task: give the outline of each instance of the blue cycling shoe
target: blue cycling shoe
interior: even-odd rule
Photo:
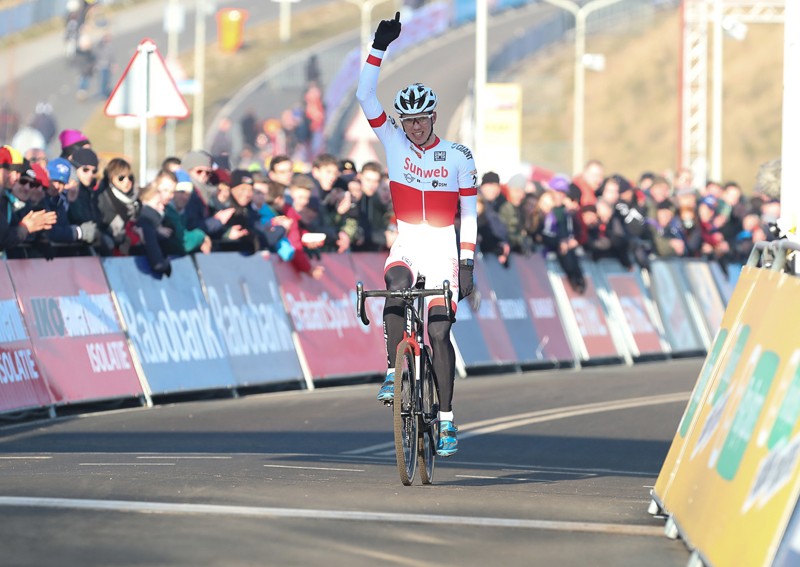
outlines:
[[[385,403],[393,401],[394,393],[394,373],[390,373],[382,385],[378,394],[377,399],[380,401]]]
[[[437,445],[437,453],[439,456],[446,457],[450,456],[456,453],[458,449],[457,428],[452,421],[445,420],[440,422],[439,429],[439,439]]]

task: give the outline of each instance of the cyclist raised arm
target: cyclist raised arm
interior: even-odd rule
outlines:
[[[385,149],[391,197],[397,220],[398,235],[384,267],[384,278],[388,289],[392,290],[412,287],[419,274],[426,276],[426,287],[441,287],[443,280],[448,280],[460,299],[469,296],[473,287],[473,265],[477,228],[476,214],[477,174],[471,151],[464,145],[440,139],[434,132],[438,99],[434,91],[420,83],[413,83],[398,92],[393,103],[401,124],[387,115],[377,98],[376,91],[380,66],[389,44],[399,37],[401,29],[400,15],[398,11],[394,19],[380,21],[370,52],[361,73],[356,95],[366,117]],[[440,437],[436,453],[448,457],[458,450],[452,407],[455,366],[455,353],[450,340],[451,321],[446,312],[443,297],[427,300],[429,336],[440,401]],[[403,337],[404,312],[402,299],[386,299],[383,316],[388,362],[387,376],[378,395],[380,401],[393,399],[396,348]],[[457,247],[454,222],[460,203],[460,251]],[[453,314],[456,310],[455,300],[451,307]]]

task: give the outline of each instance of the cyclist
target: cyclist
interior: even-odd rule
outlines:
[[[389,44],[399,36],[401,29],[400,15],[398,11],[393,20],[384,20],[379,23],[369,55],[361,73],[356,96],[366,117],[385,149],[391,196],[397,221],[398,235],[384,267],[384,277],[388,290],[411,288],[419,274],[424,274],[427,287],[440,287],[445,279],[450,280],[453,291],[460,299],[470,295],[473,287],[473,266],[477,227],[476,215],[477,174],[471,151],[463,145],[440,139],[433,130],[437,117],[437,96],[431,89],[419,83],[411,84],[398,92],[393,103],[401,124],[386,114],[375,94],[380,66]],[[451,319],[447,316],[443,297],[428,299],[428,331],[440,400],[440,437],[436,452],[441,456],[449,456],[457,452],[457,428],[454,423],[452,404],[455,369],[455,354],[450,338]],[[388,401],[393,398],[396,349],[403,337],[404,312],[402,299],[386,299],[383,316],[388,362],[387,374],[377,400]],[[454,222],[460,204],[460,251],[457,245]],[[455,315],[455,300],[450,308]]]

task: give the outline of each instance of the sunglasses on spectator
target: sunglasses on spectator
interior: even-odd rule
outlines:
[[[432,117],[432,113],[416,116],[400,116],[399,118],[402,123],[410,123],[414,125],[421,124]]]
[[[118,182],[122,182],[126,180],[130,181],[132,182],[134,178],[132,174],[129,174],[125,175],[120,175],[116,178]]]
[[[193,170],[198,174],[202,174],[211,175],[213,171],[214,170],[202,168],[197,168]]]
[[[19,179],[18,183],[22,186],[26,185],[32,188],[36,188],[41,186],[41,185],[38,181],[28,178],[24,177]]]
[[[97,169],[96,167],[88,166],[81,166],[79,170],[85,173],[88,172],[94,173],[98,170]]]

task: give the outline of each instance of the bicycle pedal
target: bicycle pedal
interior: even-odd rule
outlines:
[[[382,403],[386,406],[393,406],[393,400],[391,399],[387,400],[383,400]]]

